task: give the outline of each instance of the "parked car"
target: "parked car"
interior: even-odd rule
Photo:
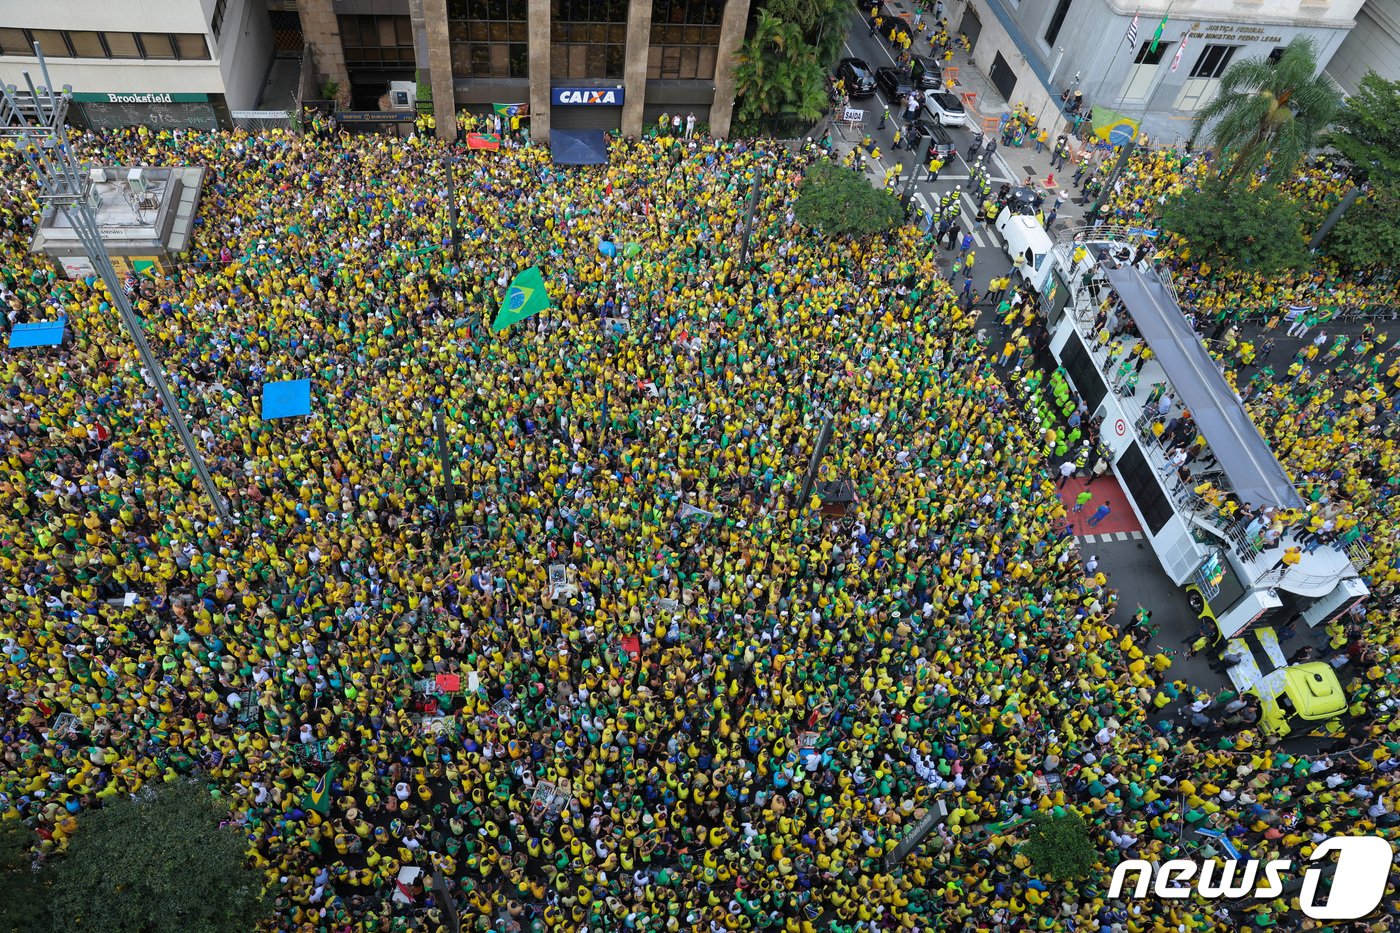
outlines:
[[[1018,186],[1010,191],[1007,202],[1007,206],[1011,214],[1033,216],[1040,208],[1043,203],[1043,196],[1030,187]]]
[[[930,144],[928,157],[930,161],[936,157],[945,162],[949,161],[957,149],[949,133],[941,127],[926,120],[917,120],[907,126],[909,141],[916,151],[926,136],[932,136],[933,140]]]
[[[942,69],[933,58],[914,54],[911,69],[911,77],[915,85],[922,90],[934,90],[942,87]]]
[[[886,99],[892,107],[902,107],[905,99],[915,90],[910,74],[902,69],[890,67],[883,67],[876,70],[875,75],[878,86],[886,94]]]
[[[874,72],[864,60],[857,58],[844,58],[839,63],[835,75],[844,82],[847,95],[852,99],[868,98],[875,95],[877,86]]]
[[[944,126],[961,126],[967,124],[967,112],[961,100],[953,93],[929,91],[924,94],[925,106],[931,119]]]

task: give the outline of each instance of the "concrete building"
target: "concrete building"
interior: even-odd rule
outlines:
[[[732,63],[747,26],[751,0],[299,0],[301,27],[322,73],[351,87],[353,106],[367,106],[395,80],[417,80],[430,85],[439,132],[452,132],[454,110],[491,113],[493,104],[528,104],[531,137],[547,141],[550,128],[599,128],[638,134],[663,113],[693,114],[716,133],[727,134],[733,107]]]
[[[1388,81],[1400,80],[1400,0],[1366,0],[1356,15],[1356,26],[1348,35],[1329,64],[1327,71],[1347,93],[1354,93],[1367,72],[1372,69]]]
[[[274,58],[275,40],[265,0],[0,0],[0,80],[23,88],[23,72],[40,81],[32,47],[39,41],[56,86],[72,86],[75,102],[70,112],[75,122],[97,127],[145,124],[157,127],[211,127],[230,124],[229,112],[254,109]]]
[[[201,167],[137,167],[103,166],[90,168],[91,183],[86,193],[113,266],[119,273],[142,274],[151,271],[169,271],[176,258],[188,248],[206,170]],[[97,274],[65,212],[49,206],[44,212],[32,245],[33,251],[49,257],[71,279]]]
[[[1361,0],[1080,0],[965,0],[948,4],[950,22],[974,43],[974,59],[1009,103],[1025,102],[1033,113],[1051,115],[1063,91],[1072,88],[1082,91],[1086,105],[1100,104],[1139,120],[1148,136],[1168,144],[1191,137],[1191,118],[1214,96],[1222,74],[1234,59],[1277,55],[1297,35],[1309,35],[1318,43],[1320,65],[1325,68],[1357,25]],[[1138,18],[1135,41],[1130,46],[1127,39],[1135,14]],[[1400,0],[1374,4],[1379,9],[1400,7]],[[1165,17],[1159,42],[1153,47],[1153,36]]]

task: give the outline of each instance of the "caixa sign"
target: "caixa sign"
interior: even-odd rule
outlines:
[[[1394,856],[1390,842],[1377,836],[1330,837],[1315,848],[1304,871],[1299,901],[1303,914],[1310,919],[1351,921],[1364,918],[1377,908],[1386,890]],[[1194,893],[1205,899],[1250,897],[1262,900],[1284,895],[1283,875],[1292,868],[1291,860],[1233,860],[1221,862],[1173,859],[1156,866],[1146,861],[1134,859],[1120,863],[1113,873],[1108,897],[1123,898],[1130,874],[1136,877],[1126,896],[1141,899],[1151,894],[1164,899],[1185,899]],[[1321,884],[1330,871],[1330,889]],[[1336,852],[1335,864],[1327,857]]]
[[[553,104],[564,105],[621,106],[624,102],[624,89],[618,88],[554,87],[552,91]]]

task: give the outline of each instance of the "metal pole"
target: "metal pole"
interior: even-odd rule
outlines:
[[[445,163],[447,175],[447,187],[449,206],[449,215],[451,239],[451,256],[454,264],[460,263],[460,233],[458,219],[457,201],[455,191],[455,155],[449,154],[446,158]]]
[[[1309,251],[1316,251],[1336,224],[1357,199],[1362,189],[1358,186],[1353,186],[1329,214],[1322,225],[1309,243]]]
[[[438,454],[443,475],[443,500],[445,505],[448,525],[450,526],[455,518],[455,492],[451,474],[445,422],[441,409],[434,411],[434,426],[436,433]]]
[[[461,933],[460,919],[455,901],[450,894],[440,869],[434,868],[432,887],[442,901],[452,933]]]
[[[824,456],[833,434],[834,416],[828,412],[824,417],[823,423],[804,478],[798,509],[805,510],[810,500],[811,492],[820,463]]]
[[[922,140],[914,165],[906,182],[902,196],[902,205],[906,214],[913,195],[913,183],[920,167],[927,165],[928,154],[933,138],[931,133]]]
[[[15,139],[39,184],[41,198],[62,210],[80,241],[90,262],[101,278],[124,325],[135,344],[144,367],[212,505],[220,523],[227,524],[230,519],[227,503],[218,491],[180,409],[178,399],[170,389],[164,371],[145,338],[142,322],[136,315],[106,251],[96,219],[88,202],[89,182],[66,142],[66,113],[70,89],[55,94],[40,44],[35,42],[34,49],[45,85],[37,90],[27,72],[23,75],[29,92],[27,102],[11,85],[0,89],[0,136]]]
[[[760,187],[760,177],[756,168],[745,219],[745,224],[742,243],[740,265],[747,265],[750,257],[750,239],[757,206]]]

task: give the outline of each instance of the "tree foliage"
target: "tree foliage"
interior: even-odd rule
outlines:
[[[38,933],[52,929],[47,903],[47,888],[51,879],[48,871],[37,873],[32,870],[32,851],[37,839],[33,831],[24,823],[17,821],[0,821],[0,933]]]
[[[1193,257],[1206,259],[1213,263],[1269,274],[1305,267],[1311,260],[1303,239],[1299,209],[1294,200],[1267,186],[1250,191],[1241,186],[1230,186],[1228,181],[1216,179],[1204,184],[1200,190],[1184,193],[1167,204],[1163,219],[1164,228],[1187,242]]]
[[[1371,70],[1361,81],[1357,93],[1346,100],[1326,141],[1349,163],[1353,177],[1359,180],[1381,180],[1400,177],[1400,81],[1387,81]]]
[[[799,186],[795,215],[800,222],[830,236],[861,236],[888,231],[901,223],[903,214],[899,200],[888,192],[874,189],[862,174],[828,161],[819,161],[808,172]]]
[[[839,24],[833,27],[822,11],[834,5],[827,0],[818,0],[811,10],[788,11],[783,2],[770,3],[759,12],[751,37],[744,43],[736,57],[734,76],[736,91],[735,127],[744,133],[755,133],[760,129],[764,118],[789,113],[803,121],[813,122],[820,118],[827,106],[825,81],[827,66],[834,53],[831,45],[833,38],[838,48],[844,34]],[[797,22],[775,12],[775,7],[799,18]],[[811,24],[813,38],[809,40],[804,23]]]
[[[55,929],[101,933],[249,933],[269,906],[262,892],[262,875],[248,864],[245,838],[237,828],[219,828],[228,808],[196,781],[159,785],[135,800],[121,800],[81,816],[65,858],[58,864],[52,905]]]
[[[1263,58],[1249,58],[1232,63],[1222,77],[1217,97],[1199,111],[1192,126],[1197,134],[1208,124],[1213,124],[1209,137],[1230,159],[1229,182],[1250,178],[1268,162],[1272,182],[1287,177],[1338,112],[1343,94],[1329,76],[1318,73],[1315,42],[1305,35],[1293,39],[1276,63]]]
[[[1370,185],[1367,194],[1351,206],[1327,236],[1322,248],[1329,256],[1354,269],[1362,269],[1377,265],[1400,269],[1400,228],[1395,219],[1400,213],[1400,183],[1377,180]]]
[[[1090,837],[1087,825],[1079,813],[1071,809],[1059,813],[1041,812],[1034,815],[1027,840],[1021,847],[1021,852],[1029,858],[1037,875],[1060,880],[1070,880],[1082,878],[1089,874],[1098,860],[1098,853]]]

